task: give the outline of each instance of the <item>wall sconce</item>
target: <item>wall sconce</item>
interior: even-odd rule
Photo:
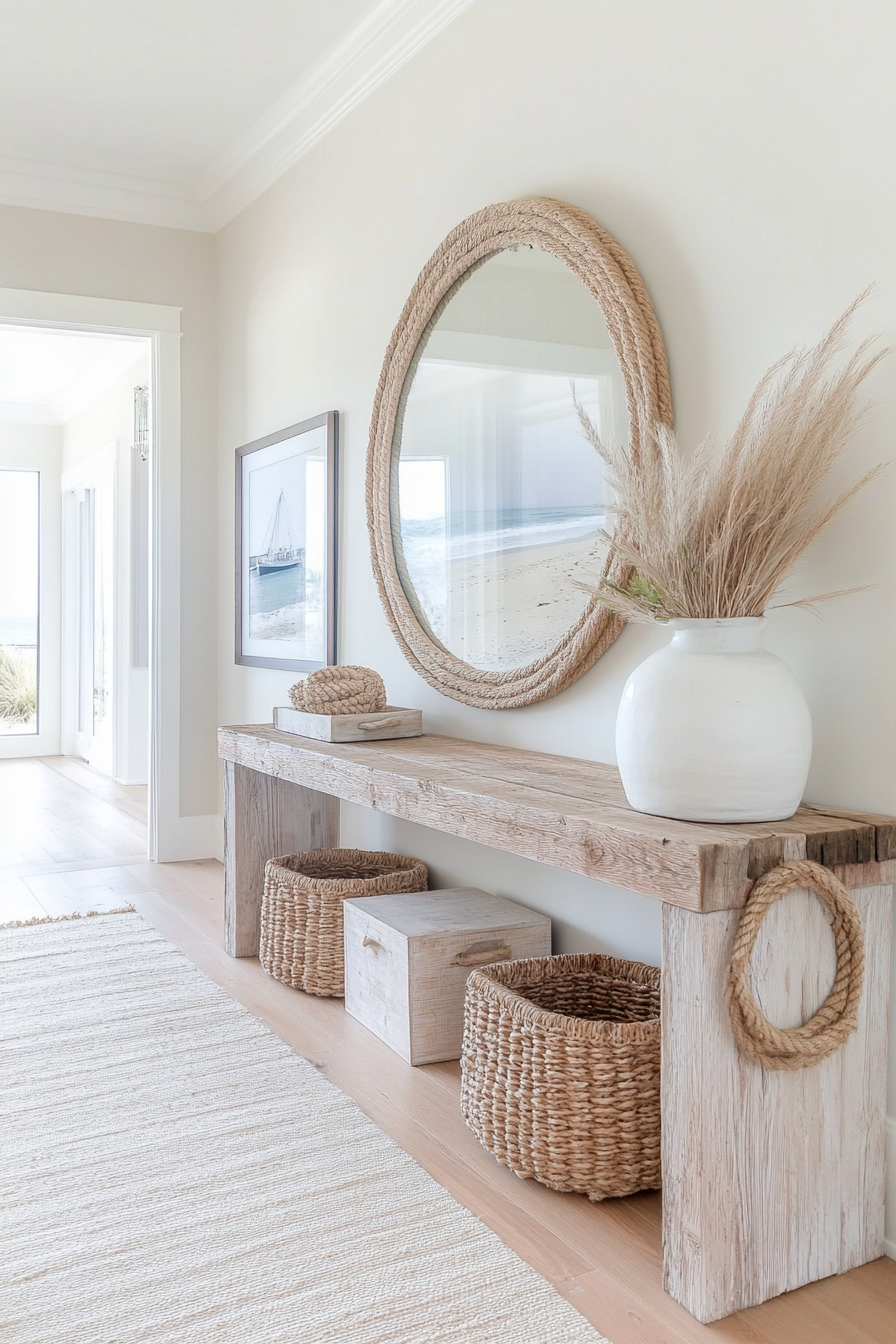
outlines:
[[[133,446],[142,462],[147,462],[149,450],[149,385],[143,385],[134,387],[134,441]]]

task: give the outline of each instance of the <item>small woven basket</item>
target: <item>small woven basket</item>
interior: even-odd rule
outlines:
[[[521,1177],[531,1177],[558,1191],[586,1193],[592,1201],[660,1187],[660,970],[644,965],[594,953],[505,962],[472,971],[466,988],[461,1103],[465,1119],[487,1150]]]
[[[261,910],[260,959],[265,971],[291,987],[321,996],[344,997],[344,957],[343,902],[346,898],[423,891],[428,887],[428,869],[420,860],[388,852],[341,849],[319,849],[269,860],[265,866],[265,882]]]

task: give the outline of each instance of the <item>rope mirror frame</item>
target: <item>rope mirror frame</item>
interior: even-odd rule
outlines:
[[[733,1033],[738,1049],[754,1063],[768,1070],[791,1071],[812,1067],[838,1050],[856,1030],[864,976],[864,939],[861,918],[850,892],[833,872],[808,859],[783,863],[765,874],[753,886],[737,930],[726,989],[726,1000]],[[783,897],[799,889],[812,891],[828,910],[838,959],[834,982],[828,996],[808,1021],[798,1028],[780,1028],[771,1023],[756,1002],[750,987],[750,960],[762,923],[772,906]]]
[[[672,426],[672,402],[665,345],[656,315],[637,267],[617,241],[583,210],[550,198],[532,197],[492,205],[469,217],[452,230],[421,271],[397,323],[385,355],[373,407],[367,459],[366,497],[373,572],[389,626],[409,664],[433,687],[450,698],[478,708],[511,709],[533,704],[558,694],[587,672],[620,634],[625,621],[592,597],[581,616],[551,651],[527,665],[503,671],[478,670],[448,651],[430,630],[407,575],[400,536],[392,529],[398,503],[398,462],[405,405],[426,340],[445,307],[471,272],[497,252],[527,246],[549,253],[564,263],[590,291],[601,310],[622,371],[628,407],[631,451],[636,455],[656,424]],[[618,582],[627,576],[610,552],[604,572]]]

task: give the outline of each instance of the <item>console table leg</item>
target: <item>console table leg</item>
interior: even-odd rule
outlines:
[[[225,950],[233,957],[258,956],[261,911],[265,863],[269,858],[313,848],[338,846],[339,830],[339,799],[225,760],[224,801],[225,835]]]
[[[699,914],[664,904],[662,1115],[665,1286],[700,1322],[710,1322],[812,1281],[856,1267],[883,1254],[888,977],[891,887],[870,887],[853,891],[866,935],[866,967],[858,1030],[839,1051],[814,1067],[794,1072],[766,1071],[748,1061],[736,1049],[724,1001],[727,972],[740,911]],[[796,1026],[812,1013],[831,988],[835,963],[833,940],[818,900],[800,891],[779,902],[767,916],[752,959],[754,993],[770,1020],[781,1026]]]

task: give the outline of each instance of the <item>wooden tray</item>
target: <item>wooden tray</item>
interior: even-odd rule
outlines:
[[[422,736],[422,710],[388,706],[384,712],[348,715],[329,715],[309,713],[289,707],[276,707],[273,712],[275,729],[324,742],[348,742],[404,738]]]

